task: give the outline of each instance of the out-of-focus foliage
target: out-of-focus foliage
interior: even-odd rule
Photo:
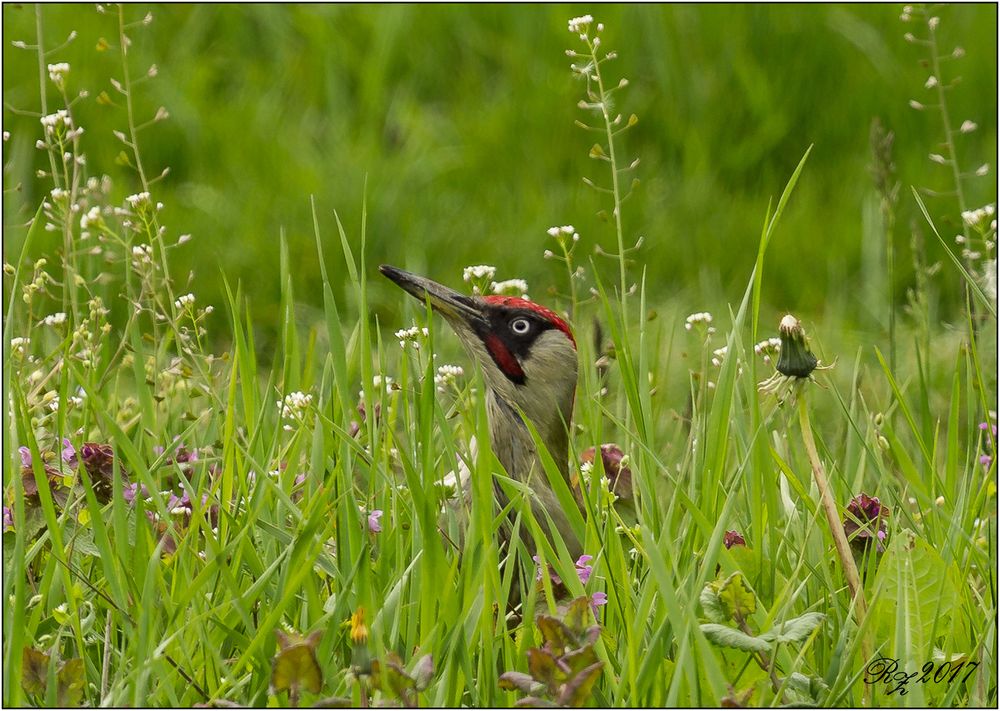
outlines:
[[[566,20],[584,6],[264,6],[152,5],[153,25],[134,29],[131,64],[138,77],[155,61],[159,76],[136,88],[138,122],[165,105],[171,118],[145,131],[143,152],[149,174],[172,168],[154,196],[165,203],[164,221],[196,240],[176,256],[181,275],[193,267],[200,299],[223,303],[219,265],[250,287],[256,322],[269,332],[278,324],[277,238],[284,229],[297,273],[297,299],[308,306],[321,304],[308,196],[312,195],[326,224],[336,208],[347,225],[357,225],[367,179],[370,265],[386,260],[455,283],[466,264],[496,264],[499,278],[526,277],[536,298],[559,279],[559,265],[542,260],[547,226],[574,223],[586,254],[597,243],[612,251],[613,229],[594,215],[605,205],[580,177],[605,178],[605,165],[586,156],[593,137],[573,125],[582,88],[568,69]],[[819,315],[825,307],[853,313],[859,329],[871,329],[885,317],[857,284],[885,283],[878,241],[866,236],[865,224],[878,210],[869,167],[869,126],[876,116],[895,134],[898,177],[904,187],[897,230],[897,296],[912,279],[908,235],[916,212],[907,186],[952,189],[950,169],[927,160],[943,136],[936,113],[909,109],[908,99],[929,100],[922,48],[904,41],[898,6],[617,6],[601,8],[605,44],[622,55],[606,71],[630,79],[619,109],[640,119],[624,140],[628,159],[638,155],[641,186],[625,212],[626,234],[646,236],[641,258],[653,298],[680,297],[694,305],[725,310],[752,266],[764,209],[810,143],[816,145],[769,262],[765,305]],[[980,129],[957,138],[961,158],[972,168],[996,154],[996,7],[983,5],[942,8],[942,52],[961,44],[966,54],[946,67],[963,78],[948,97],[955,124],[971,118]],[[101,90],[118,99],[106,78],[121,74],[116,50],[97,51],[101,37],[117,40],[115,18],[87,4],[47,6],[43,15],[48,43],[76,29],[77,40],[49,59],[71,63],[70,89],[90,92],[75,108],[80,126],[101,131],[125,123],[123,108],[98,104]],[[37,55],[12,47],[11,40],[35,41],[33,7],[4,5],[4,98],[7,108],[38,111]],[[24,159],[7,163],[6,184],[4,223],[16,249],[24,224],[34,213],[44,189]],[[5,110],[8,155],[38,154],[39,121]],[[89,170],[121,176],[115,141],[88,141]],[[993,173],[969,185],[970,208],[992,201],[997,186]],[[959,229],[952,197],[929,203],[948,236]],[[377,284],[371,299],[382,313],[399,298],[389,285]],[[330,249],[329,262],[342,265],[339,249]],[[942,256],[931,238],[931,261]],[[130,7],[136,19],[148,8]]]

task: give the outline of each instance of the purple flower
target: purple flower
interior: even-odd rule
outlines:
[[[581,584],[586,585],[592,573],[592,566],[588,564],[592,560],[592,556],[588,555],[581,555],[577,560],[575,564],[577,574],[580,580]]]
[[[380,533],[382,530],[379,520],[383,515],[383,510],[374,509],[368,514],[367,521],[368,528],[371,533]]]
[[[562,585],[562,580],[554,571],[550,565],[549,568],[549,574],[550,580],[553,585]],[[532,557],[537,566],[536,581],[542,581],[542,570],[541,563],[538,556],[536,555]]]
[[[3,533],[14,529],[14,523],[13,516],[11,508],[7,506],[3,506]]]
[[[741,534],[734,530],[729,530],[724,535],[723,544],[726,549],[730,549],[734,546],[746,546],[746,542],[744,537]]]
[[[70,466],[75,466],[77,462],[76,450],[68,438],[63,438],[62,442],[63,446],[61,453],[62,460]]]
[[[25,446],[21,446],[18,451],[19,451],[21,459],[22,467],[27,468],[32,467],[32,458],[31,453],[29,448]]]
[[[590,601],[591,607],[594,613],[595,617],[598,615],[598,608],[607,604],[607,595],[603,592],[595,592],[590,597]]]
[[[979,424],[979,429],[983,431],[991,430],[994,437],[998,436],[998,429],[996,425],[992,425],[988,422],[983,422]]]
[[[132,483],[123,487],[123,497],[125,501],[131,505],[134,505],[137,495],[141,496],[144,499],[149,498],[149,493],[147,488],[144,484]]]
[[[887,533],[887,519],[889,515],[889,508],[881,503],[877,497],[871,497],[866,494],[862,493],[851,500],[847,508],[847,516],[843,523],[845,533],[853,546],[865,552],[874,539],[878,553],[884,552],[885,548],[883,544]]]
[[[983,454],[979,459],[980,462],[984,467],[988,469],[992,462],[992,457],[987,454]]]

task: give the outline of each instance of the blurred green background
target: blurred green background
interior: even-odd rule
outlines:
[[[764,306],[818,318],[833,307],[861,331],[881,327],[885,277],[870,164],[869,131],[874,116],[895,132],[901,196],[897,245],[897,300],[911,281],[910,226],[918,214],[907,186],[951,190],[950,170],[927,160],[943,136],[939,115],[908,108],[908,99],[931,102],[925,48],[904,41],[904,31],[927,32],[900,21],[901,5],[631,6],[286,6],[282,5],[128,5],[127,15],[136,20],[151,10],[155,21],[132,31],[131,67],[136,76],[155,63],[159,74],[136,90],[139,121],[165,106],[171,118],[144,131],[141,148],[149,174],[172,170],[155,189],[170,236],[190,232],[195,240],[175,253],[175,275],[195,271],[190,287],[203,303],[224,304],[221,272],[247,286],[257,322],[266,333],[277,326],[279,233],[287,235],[304,319],[322,303],[308,198],[315,196],[334,274],[344,274],[333,209],[356,241],[367,178],[369,266],[390,261],[457,285],[466,264],[494,264],[498,279],[525,277],[540,301],[550,285],[566,285],[561,265],[541,259],[550,225],[573,223],[580,233],[583,258],[598,244],[614,250],[614,229],[595,215],[609,203],[581,182],[584,175],[607,184],[607,165],[587,157],[594,136],[574,126],[584,86],[571,75],[565,49],[580,46],[566,20],[589,11],[606,25],[602,44],[620,57],[604,67],[612,83],[629,78],[616,109],[639,116],[639,124],[624,136],[625,158],[640,157],[639,187],[624,211],[627,234],[646,237],[640,255],[654,300],[682,303],[687,311],[724,311],[743,294],[769,198],[776,197],[809,144],[816,146],[771,250],[765,279]],[[121,147],[109,132],[125,127],[124,109],[95,101],[121,73],[117,51],[97,51],[100,38],[116,41],[116,18],[87,4],[44,6],[45,43],[54,47],[73,29],[78,39],[48,60],[71,62],[70,89],[90,92],[75,108],[91,173],[110,173],[120,198],[137,190],[135,179],[113,160]],[[997,17],[996,5],[942,6],[938,34],[945,54],[960,44],[967,56],[946,62],[945,78],[962,77],[948,98],[954,124],[971,118],[980,129],[956,140],[966,170],[990,162],[990,176],[968,181],[969,208],[995,200]],[[46,186],[32,174],[44,158],[33,146],[42,133],[37,119],[11,110],[39,110],[37,56],[11,46],[11,40],[35,41],[34,7],[3,6],[5,170],[5,253],[9,261]],[[372,306],[392,324],[398,320],[399,293],[373,277]],[[955,199],[941,198],[928,202],[946,237],[959,230]],[[959,278],[948,269],[944,303],[960,299]],[[615,265],[598,257],[604,275],[615,275]],[[943,256],[928,232],[931,261]]]

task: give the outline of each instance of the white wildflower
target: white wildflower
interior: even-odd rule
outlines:
[[[64,62],[53,64],[49,64],[47,68],[49,76],[52,82],[61,87],[64,83],[65,77],[70,71],[70,65]]]
[[[126,201],[131,208],[137,209],[150,203],[150,194],[147,192],[141,192],[126,197]]]
[[[152,259],[152,247],[148,244],[140,244],[132,247],[132,253],[133,263],[138,265],[151,263]]]
[[[495,294],[514,295],[524,297],[528,289],[528,283],[523,279],[518,279],[514,278],[500,282],[495,281],[491,283],[491,291]]]
[[[94,206],[87,211],[81,218],[80,223],[81,229],[86,230],[95,225],[99,225],[102,221],[102,216],[100,208],[96,206]]]
[[[286,396],[283,401],[276,401],[282,418],[291,418],[300,417],[308,408],[312,401],[312,395],[303,393],[300,391],[295,391]]]
[[[42,325],[53,326],[63,325],[66,322],[67,316],[65,312],[57,312],[45,317],[42,321]]]
[[[936,30],[940,22],[940,17],[935,16],[928,19],[928,25],[929,29],[933,31]]]
[[[686,317],[685,324],[685,329],[690,331],[693,327],[710,324],[712,321],[712,315],[708,312],[696,312]]]
[[[987,175],[989,171],[989,164],[985,163],[975,170],[976,175],[981,177]]]
[[[722,361],[724,358],[728,350],[728,346],[724,346],[714,350],[713,353],[712,364],[717,367],[721,366]]]
[[[970,120],[964,120],[959,129],[961,133],[970,133],[974,131],[978,128],[978,125],[974,122]]]
[[[183,244],[191,240],[192,236],[189,234],[181,234],[177,241],[177,245]]]
[[[60,128],[71,129],[73,125],[72,120],[68,113],[65,109],[60,109],[54,113],[41,117],[40,121],[46,134],[52,135],[57,133]]]
[[[442,365],[437,370],[434,380],[439,392],[445,392],[447,386],[455,382],[456,378],[464,376],[464,371],[461,366],[453,365]]]
[[[909,106],[915,110],[924,110],[924,104],[912,99],[908,102]]]
[[[183,309],[186,307],[193,305],[195,301],[195,297],[192,293],[188,293],[179,297],[175,300],[175,306],[179,309]]]
[[[420,340],[421,336],[426,339],[429,335],[428,328],[422,328],[414,326],[396,331],[394,335],[399,341],[400,348],[405,349],[409,343],[414,350],[420,350]]]
[[[593,17],[588,14],[573,18],[568,21],[568,31],[574,34],[580,34],[586,31],[591,23],[593,23]]]
[[[936,87],[938,84],[938,79],[934,75],[930,75],[925,82],[925,88],[930,89]]]
[[[480,280],[478,279],[492,280],[495,276],[496,268],[488,265],[478,265],[474,266],[465,267],[463,271],[463,280],[470,283],[473,279]]]
[[[948,162],[942,155],[938,154],[930,154],[929,159],[933,162],[940,164],[944,164]]]

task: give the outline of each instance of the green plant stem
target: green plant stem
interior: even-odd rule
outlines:
[[[46,76],[46,67],[44,46],[43,41],[42,8],[41,3],[36,3],[35,9],[36,31],[36,44],[38,61],[39,81],[40,103],[41,111],[43,116],[48,115],[45,78]],[[55,182],[55,187],[59,187],[57,168],[54,156],[51,150],[46,152],[49,158],[53,179]],[[49,139],[48,133],[44,131],[47,143]]]
[[[625,312],[628,288],[626,274],[624,239],[621,217],[621,196],[612,120],[608,110],[609,98],[604,86],[600,68],[600,64],[593,41],[587,40],[591,55],[595,77],[598,85],[600,104],[608,147],[608,155],[612,176],[612,189],[614,204],[614,215],[619,263],[620,293],[622,312],[623,328],[627,323]]]
[[[819,457],[812,432],[807,403],[804,394],[800,392],[798,398],[798,412],[803,441],[810,462],[813,475],[820,493],[821,505],[824,511],[835,545],[854,603],[854,613],[858,627],[863,629],[864,619],[867,614],[867,604],[857,568],[841,523],[838,511],[829,486],[825,471]],[[861,642],[864,659],[870,659],[872,650],[868,634],[864,631]]]

